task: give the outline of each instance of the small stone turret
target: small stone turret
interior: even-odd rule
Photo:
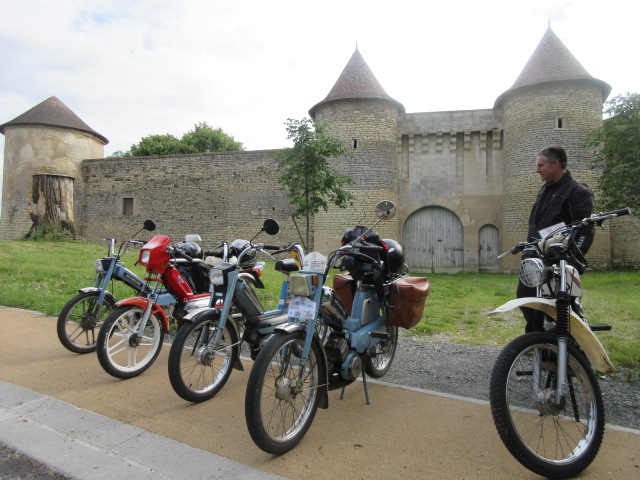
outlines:
[[[370,226],[377,220],[374,211],[375,204],[384,199],[398,203],[398,176],[397,133],[398,115],[405,112],[404,106],[386,94],[357,48],[327,97],[309,110],[311,117],[330,126],[330,135],[343,140],[354,155],[350,158],[341,158],[331,164],[339,172],[350,176],[356,182],[348,188],[355,197],[355,207],[346,209],[330,208],[328,212],[322,212],[314,218],[314,248],[326,254],[338,247],[344,229],[359,224]],[[377,229],[383,237],[399,238],[400,228],[396,220],[380,223]]]
[[[541,184],[539,177],[535,172],[535,160],[538,152],[548,145],[560,145],[568,152],[568,168],[574,177],[594,188],[596,183],[591,167],[592,154],[582,147],[586,134],[602,125],[602,106],[611,89],[606,83],[593,77],[589,74],[549,27],[532,56],[511,88],[497,98],[494,109],[503,108],[504,134],[503,200],[503,211],[501,243],[504,249],[526,239],[529,214]],[[610,248],[608,239],[602,238],[595,242],[589,254],[590,261],[604,256]],[[518,257],[508,255],[501,264],[504,270],[513,270],[517,268]]]
[[[89,158],[103,158],[107,139],[92,129],[56,97],[51,97],[21,115],[10,121],[0,125],[0,133],[5,135],[2,213],[0,220],[0,240],[10,240],[22,237],[29,231],[32,224],[28,210],[33,202],[32,189],[34,175],[48,175],[64,177],[71,177],[75,178],[74,191],[82,192],[80,169],[83,160]]]

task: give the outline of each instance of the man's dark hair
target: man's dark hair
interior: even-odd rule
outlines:
[[[567,166],[567,155],[565,151],[562,147],[558,146],[550,146],[541,150],[537,155],[545,157],[547,161],[551,164],[554,160],[558,160],[561,168],[565,170]]]

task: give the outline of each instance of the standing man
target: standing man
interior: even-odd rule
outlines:
[[[594,194],[587,185],[574,179],[567,168],[567,155],[564,149],[558,146],[549,146],[539,152],[536,159],[536,170],[544,184],[541,188],[532,209],[529,220],[527,241],[531,242],[542,238],[540,231],[558,225],[569,224],[590,216],[593,210],[594,202]],[[585,255],[592,244],[595,233],[593,226],[582,229],[574,239],[577,247],[581,251],[575,253],[578,259]],[[535,310],[527,308],[521,308],[527,322],[526,332],[536,330],[535,321]],[[517,292],[517,297],[536,296],[536,288],[527,287],[519,281]],[[582,273],[582,265],[576,263],[575,267]]]

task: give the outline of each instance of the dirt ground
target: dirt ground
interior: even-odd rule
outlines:
[[[303,440],[293,451],[281,456],[266,454],[255,446],[247,431],[244,415],[244,394],[251,362],[243,361],[245,372],[234,371],[228,383],[216,397],[201,404],[191,404],[180,399],[171,388],[167,373],[168,348],[164,348],[156,363],[141,376],[128,380],[116,380],[101,369],[95,354],[77,355],[66,350],[58,341],[55,330],[55,319],[27,312],[0,307],[0,324],[4,333],[0,354],[0,379],[193,446],[290,479],[326,479],[329,471],[332,479],[517,479],[540,478],[517,463],[503,446],[494,427],[488,406],[379,384],[369,384],[372,405],[366,406],[361,382],[347,388],[344,400],[339,399],[339,391],[330,392],[329,409],[318,411],[313,424]],[[607,428],[601,449],[593,464],[582,474],[581,479],[627,479],[640,477],[640,435]]]

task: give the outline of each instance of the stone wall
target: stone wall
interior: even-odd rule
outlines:
[[[640,261],[640,218],[633,216],[624,216],[607,221],[611,232],[611,262],[613,266],[622,267],[633,267],[638,268]]]
[[[275,150],[263,151],[235,152],[152,157],[110,158],[84,161],[82,172],[84,190],[82,196],[82,235],[88,240],[97,241],[105,237],[127,238],[140,228],[145,219],[152,218],[158,227],[154,234],[166,234],[176,242],[182,240],[185,234],[200,234],[203,248],[214,248],[223,240],[231,241],[237,238],[250,239],[258,232],[265,218],[275,218],[280,224],[282,232],[273,238],[263,233],[258,240],[267,243],[281,244],[299,240],[290,218],[291,208],[285,193],[279,190],[278,179],[279,173],[274,156]],[[133,213],[123,213],[124,199],[133,199]]]

